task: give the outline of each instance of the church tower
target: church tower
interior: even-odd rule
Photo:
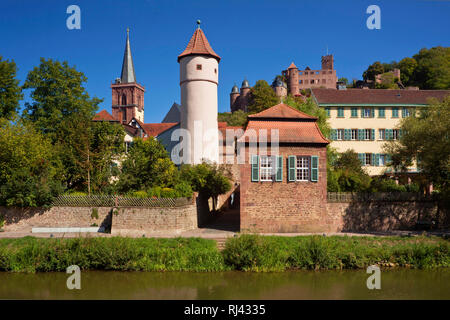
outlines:
[[[121,77],[116,79],[115,83],[111,84],[112,94],[112,114],[114,118],[122,123],[129,123],[133,117],[144,123],[144,96],[145,88],[136,82],[135,72],[131,52],[129,36],[129,29],[127,29],[127,35],[122,67]]]
[[[178,57],[178,61],[180,65],[181,109],[181,121],[180,125],[182,129],[186,129],[190,134],[190,143],[184,145],[188,154],[182,156],[190,163],[197,164],[205,160],[219,163],[218,120],[218,65],[221,58],[214,52],[200,26],[200,21],[197,21],[198,26],[184,51]]]

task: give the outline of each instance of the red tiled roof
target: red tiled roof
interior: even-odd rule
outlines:
[[[320,105],[323,104],[391,104],[401,104],[405,105],[412,104],[421,104],[426,105],[429,98],[436,98],[441,101],[445,96],[450,95],[450,90],[401,90],[379,89],[349,89],[345,90],[329,89],[321,89],[312,89],[312,94]]]
[[[140,125],[144,130],[147,135],[155,137],[167,130],[178,124],[179,123],[151,123],[143,124],[145,123],[140,123]]]
[[[267,142],[271,142],[272,131],[278,129],[278,135],[279,143],[303,143],[324,144],[328,144],[329,142],[320,131],[316,122],[307,121],[303,122],[277,121],[249,121],[248,125],[244,134],[239,140],[242,141],[252,141],[249,137],[255,134],[259,141],[261,133],[265,132],[259,130],[266,130],[267,134]],[[273,132],[276,134],[276,131]]]
[[[296,65],[295,65],[293,61],[290,66],[289,65],[288,69],[297,69]]]
[[[114,117],[105,110],[102,110],[95,115],[92,120],[95,121],[117,121],[117,120],[113,118]]]
[[[317,119],[317,118],[309,115],[294,108],[282,103],[274,106],[259,113],[253,114],[248,116],[249,119],[256,119],[260,118],[269,119]]]
[[[188,44],[186,48],[178,57],[178,63],[181,58],[186,56],[193,55],[207,55],[211,56],[215,58],[220,62],[220,57],[214,51],[210,45],[205,35],[199,27],[194,33]]]
[[[253,141],[249,138],[254,134],[259,141],[260,135],[267,131],[266,141],[270,143],[273,130],[278,130],[278,135],[279,143],[301,143],[324,144],[330,143],[322,134],[317,124],[317,118],[313,117],[284,104],[279,104],[257,114],[248,116],[249,120],[244,135],[238,141]]]

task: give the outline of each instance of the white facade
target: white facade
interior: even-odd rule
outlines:
[[[196,164],[200,163],[204,160],[218,163],[219,158],[218,119],[218,59],[203,55],[188,55],[180,59],[181,112],[181,129],[186,129],[190,134],[190,143],[182,145],[186,148],[182,151],[190,154],[185,158],[190,159],[189,163]]]

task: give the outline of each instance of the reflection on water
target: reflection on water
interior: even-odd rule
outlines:
[[[428,270],[403,270],[381,271],[381,290],[367,290],[366,281],[370,275],[362,271],[330,271],[318,272],[306,271],[275,273],[248,273],[238,272],[208,273],[168,272],[164,273],[148,272],[117,272],[87,271],[81,273],[81,290],[67,290],[66,281],[69,275],[64,273],[48,273],[26,274],[0,272],[0,299],[284,299],[450,299],[450,269]]]

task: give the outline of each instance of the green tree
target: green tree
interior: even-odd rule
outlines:
[[[167,152],[162,144],[154,138],[150,138],[145,140],[141,138],[134,138],[132,146],[128,153],[126,158],[122,163],[121,173],[119,177],[118,188],[119,192],[124,192],[144,190],[157,186],[164,187],[173,187],[178,181],[179,176],[177,168],[169,157]]]
[[[363,74],[363,79],[366,80],[370,80],[374,81],[376,75],[381,74],[385,72],[383,65],[378,61],[377,61],[368,67],[368,68]]]
[[[365,171],[362,167],[359,159],[357,154],[351,149],[339,154],[337,158],[333,163],[334,179],[336,180],[339,187],[339,191],[350,192],[367,191],[370,185],[371,179],[369,175]]]
[[[30,122],[47,137],[51,140],[54,148],[62,162],[65,169],[64,179],[69,189],[86,190],[91,194],[91,189],[97,192],[105,192],[110,187],[107,182],[110,177],[108,173],[112,160],[120,154],[119,140],[124,137],[123,131],[118,125],[93,123],[92,119],[101,100],[96,98],[90,98],[83,85],[87,80],[84,74],[69,66],[67,62],[62,62],[41,58],[40,65],[29,72],[23,88],[31,90],[32,103],[26,103],[22,118]]]
[[[242,127],[246,126],[248,113],[245,112],[241,110],[237,110],[237,111],[230,113],[219,113],[218,116],[218,121],[221,122],[227,122],[228,127],[229,126],[238,126]]]
[[[403,133],[400,140],[387,142],[384,146],[385,151],[392,155],[392,166],[395,170],[404,171],[416,161],[418,167],[424,176],[438,189],[449,195],[450,183],[450,143],[449,139],[450,125],[450,95],[440,103],[435,100],[430,101],[431,104],[421,110],[419,115],[402,119],[400,127]]]
[[[450,47],[443,47],[439,46],[429,49],[423,48],[415,55],[413,57],[417,62],[417,66],[414,70],[413,78],[414,83],[420,87],[420,89],[450,89]]]
[[[46,60],[41,57],[40,65],[29,72],[26,80],[23,86],[24,89],[32,89],[31,93],[32,103],[26,103],[23,115],[24,118],[33,122],[37,128],[50,137],[54,142],[58,140],[64,132],[65,126],[76,118],[86,121],[90,121],[98,108],[98,104],[103,100],[96,98],[90,98],[83,85],[87,80],[86,76],[82,72],[78,72],[74,67],[70,67],[66,61],[62,63],[50,59]]]
[[[248,109],[250,113],[257,113],[269,108],[279,103],[279,100],[271,86],[264,80],[258,80],[255,85],[251,90],[250,99]]]
[[[37,131],[28,123],[12,123],[4,119],[0,119],[0,205],[26,207],[49,206],[54,198],[62,191],[61,177],[62,169],[62,165],[56,155],[50,141]]]
[[[189,183],[194,191],[198,192],[202,199],[206,200],[212,197],[214,210],[216,207],[218,196],[231,190],[231,184],[229,179],[230,173],[226,166],[219,166],[204,162],[197,165],[183,165],[180,170],[181,180]]]
[[[19,106],[19,102],[23,97],[22,91],[19,85],[19,80],[16,79],[16,75],[17,69],[15,62],[7,60],[2,60],[2,57],[0,55],[0,118],[5,118],[11,120],[16,114]]]
[[[338,82],[342,82],[346,85],[350,84],[349,83],[348,79],[344,77],[342,77],[338,79]]]
[[[292,107],[307,114],[318,118],[317,123],[323,135],[327,137],[330,133],[331,129],[328,123],[326,111],[322,108],[318,107],[311,98],[307,98],[305,102],[301,97],[294,97],[289,95],[284,99],[283,103]]]
[[[413,58],[405,57],[407,58],[402,59],[398,64],[398,66],[400,70],[400,74],[401,80],[404,85],[408,86],[412,85],[413,77],[415,70],[417,67],[417,61]]]
[[[90,182],[93,193],[110,193],[113,191],[111,182],[111,178],[119,174],[118,170],[113,169],[117,168],[115,160],[119,160],[124,152],[124,141],[125,133],[123,128],[121,125],[108,122],[93,122],[90,132],[91,132],[91,137],[90,146],[92,163],[91,161],[92,177]]]

